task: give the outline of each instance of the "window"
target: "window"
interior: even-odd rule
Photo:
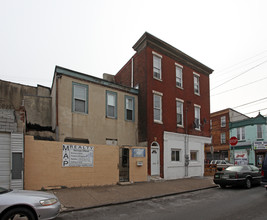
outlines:
[[[162,94],[156,93],[158,92],[153,91],[154,93],[153,97],[153,101],[154,117],[154,122],[158,122],[162,123]]]
[[[200,130],[200,106],[195,105],[195,113],[194,126],[196,130]]]
[[[157,79],[161,80],[162,76],[161,75],[162,70],[161,69],[161,60],[162,56],[153,52],[153,77]]]
[[[200,90],[199,79],[199,75],[195,73],[194,74],[194,93],[198,95],[200,95]]]
[[[262,133],[262,125],[257,125],[257,139],[262,139],[263,138]]]
[[[226,125],[226,116],[222,116],[221,119],[221,127],[225,127]]]
[[[242,128],[237,128],[237,139],[240,140],[245,140],[245,127],[240,127]]]
[[[73,81],[72,85],[73,91],[73,95],[72,108],[73,112],[86,113],[88,113],[88,86],[86,85],[75,83]]]
[[[106,117],[111,118],[117,118],[117,93],[109,91],[106,91]]]
[[[221,133],[221,144],[225,144],[226,142],[226,134],[225,133]]]
[[[177,126],[183,126],[183,101],[181,100],[176,100],[176,104],[177,120]]]
[[[134,97],[126,96],[125,97],[125,120],[130,121],[134,121],[135,109],[134,104],[135,106],[135,101]]]
[[[180,161],[180,150],[178,149],[172,149],[171,152],[171,161]]]
[[[198,151],[190,151],[190,160],[193,161],[198,161]]]
[[[180,88],[184,87],[183,86],[183,80],[182,69],[183,67],[177,64],[176,65],[176,86]]]

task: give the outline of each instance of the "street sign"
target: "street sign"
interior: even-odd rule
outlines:
[[[234,146],[238,143],[238,139],[234,136],[232,137],[231,137],[229,141],[230,145]]]

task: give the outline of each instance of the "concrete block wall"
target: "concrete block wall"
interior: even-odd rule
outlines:
[[[0,131],[7,132],[16,132],[17,130],[17,125],[15,117],[14,110],[10,109],[0,109]]]

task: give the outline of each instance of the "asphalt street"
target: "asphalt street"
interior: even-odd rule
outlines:
[[[254,187],[248,190],[241,188],[225,188],[227,189],[216,188],[188,193],[143,201],[135,202],[119,205],[110,206],[79,211],[64,213],[57,217],[56,220],[81,219],[95,219],[99,220],[114,219],[125,219],[129,220],[134,219],[158,220],[165,219],[178,219],[189,220],[193,219],[204,220],[214,220],[237,219],[260,220],[267,219],[267,211],[266,207],[267,201],[267,191],[262,187]]]

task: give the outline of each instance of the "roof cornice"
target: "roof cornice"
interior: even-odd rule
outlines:
[[[119,90],[127,92],[138,95],[139,91],[138,89],[128,87],[118,84],[112,82],[99,78],[89,75],[75,71],[69,69],[63,68],[65,67],[56,66],[55,69],[55,74],[63,75],[81,80],[87,81],[90,82],[104,86]]]
[[[188,66],[197,72],[202,73],[208,75],[212,73],[213,71],[212,69],[208,67],[191,57],[176,48],[165,42],[148,33],[149,32],[145,32],[138,41],[134,44],[133,49],[138,53],[144,49],[144,48],[149,47],[158,51],[172,58],[176,61],[184,65]]]

